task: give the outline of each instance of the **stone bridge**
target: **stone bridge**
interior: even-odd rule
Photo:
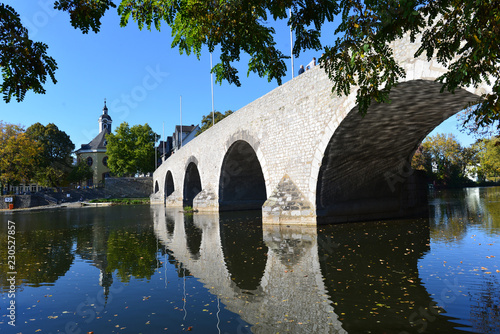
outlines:
[[[154,173],[151,202],[174,206],[191,205],[199,211],[262,209],[264,223],[307,224],[401,217],[419,213],[426,201],[425,185],[420,174],[413,172],[410,166],[411,157],[423,139],[444,120],[461,110],[469,103],[478,103],[478,95],[492,90],[486,84],[473,88],[458,89],[455,93],[440,93],[441,85],[433,81],[447,70],[434,59],[429,61],[424,57],[412,58],[420,43],[411,43],[408,36],[394,43],[395,57],[408,74],[390,94],[391,104],[373,104],[365,117],[359,115],[355,101],[355,91],[348,96],[339,97],[331,92],[332,84],[323,70],[318,66],[293,79],[239,110],[193,140],[164,162]]]

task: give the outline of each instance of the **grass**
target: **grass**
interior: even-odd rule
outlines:
[[[116,198],[104,199],[100,198],[102,199],[95,199],[88,201],[91,203],[112,203],[122,205],[126,205],[145,204],[149,204],[151,199],[147,198]]]

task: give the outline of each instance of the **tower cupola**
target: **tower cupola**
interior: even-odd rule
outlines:
[[[104,101],[103,113],[102,114],[99,118],[99,132],[106,131],[109,133],[111,133],[111,128],[112,120],[110,116],[108,114],[108,109],[106,105],[106,98]]]

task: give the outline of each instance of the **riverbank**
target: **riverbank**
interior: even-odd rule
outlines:
[[[151,199],[147,198],[101,198],[99,199],[94,199],[89,201],[89,203],[98,203],[102,204],[106,203],[110,203],[114,205],[128,205],[145,204],[149,204]]]
[[[149,198],[126,198],[104,199],[94,199],[89,201],[67,202],[62,203],[58,204],[52,204],[33,207],[24,208],[6,209],[0,209],[0,213],[12,213],[16,212],[37,211],[49,210],[65,208],[71,208],[94,207],[101,207],[117,205],[128,205],[149,204]]]

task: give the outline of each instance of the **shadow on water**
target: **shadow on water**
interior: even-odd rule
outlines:
[[[371,333],[440,333],[457,332],[456,326],[449,317],[442,315],[445,311],[437,306],[423,285],[419,277],[418,262],[429,249],[429,224],[427,220],[417,221],[393,221],[344,224],[319,227],[318,239],[319,257],[326,288],[345,330],[350,333],[365,333],[369,327]]]

